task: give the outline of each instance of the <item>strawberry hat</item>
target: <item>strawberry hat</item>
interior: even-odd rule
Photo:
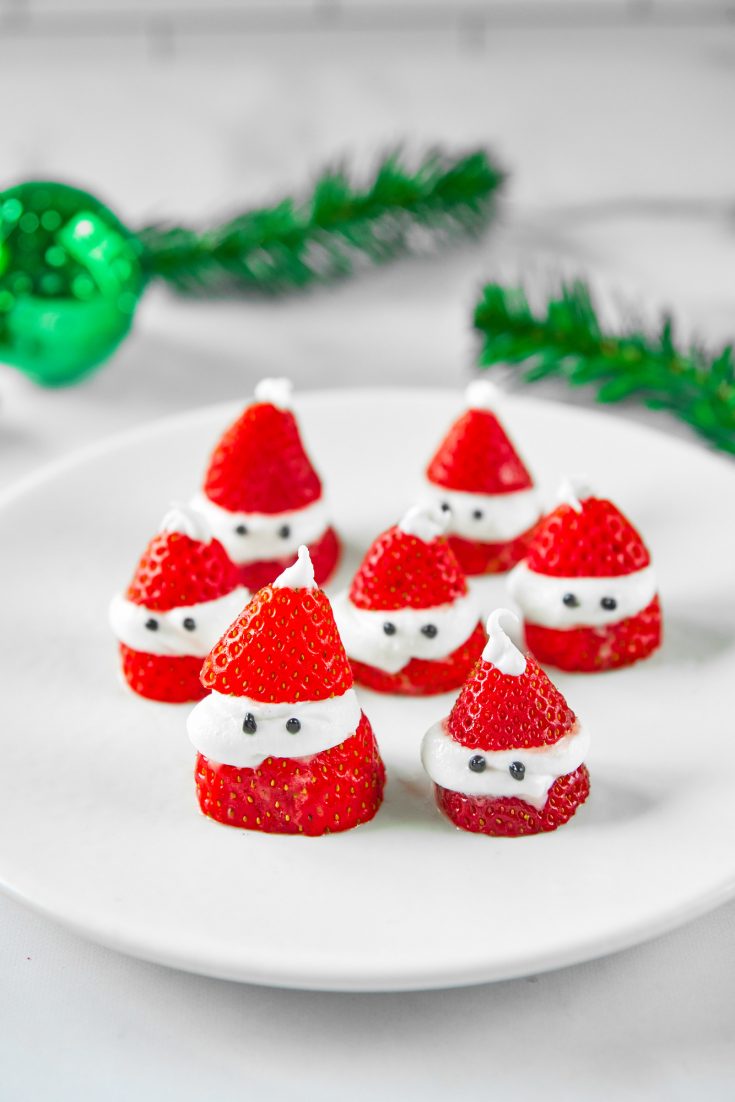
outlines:
[[[240,585],[238,570],[230,561],[221,543],[213,538],[204,517],[188,506],[178,504],[173,506],[163,519],[159,533],[152,539],[140,560],[125,596],[128,601],[154,611],[162,612],[215,600],[230,593]]]
[[[296,563],[285,570],[275,582],[259,591],[207,657],[202,668],[202,683],[206,688],[230,696],[242,696],[263,703],[295,703],[301,701],[323,701],[343,694],[354,685],[352,674],[334,619],[328,597],[315,585],[313,569],[307,548],[301,545]]]
[[[526,567],[535,573],[557,577],[613,577],[631,574],[651,565],[651,557],[639,533],[614,504],[608,500],[589,496],[578,497],[570,483],[564,482],[559,492],[560,502],[557,508],[541,521],[530,544],[525,562]]]
[[[212,454],[204,483],[204,494],[217,505],[230,512],[275,514],[302,509],[319,499],[322,493],[321,482],[304,448],[291,406],[292,384],[286,379],[264,379],[255,388],[255,402],[247,407],[235,423],[226,431]]]
[[[476,380],[466,390],[467,410],[455,421],[427,467],[428,481],[448,490],[493,495],[521,491],[533,488],[533,480],[495,413],[499,391],[487,380]]]
[[[468,748],[490,752],[545,747],[556,743],[575,728],[578,720],[562,695],[533,658],[520,653],[501,627],[503,619],[518,622],[514,614],[504,609],[498,609],[488,619],[488,642],[473,672],[463,687],[446,722],[447,732],[455,741]]]
[[[427,504],[412,507],[397,525],[382,533],[372,544],[354,578],[349,593],[349,599],[357,608],[368,610],[426,609],[453,602],[468,593],[466,578],[444,535],[447,518],[437,507]]]

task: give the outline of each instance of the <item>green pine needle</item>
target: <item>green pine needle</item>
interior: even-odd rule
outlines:
[[[539,314],[532,311],[524,290],[493,283],[486,286],[474,313],[474,325],[483,337],[479,363],[484,367],[503,362],[523,365],[522,376],[527,382],[558,375],[572,385],[596,385],[598,401],[610,403],[633,398],[652,409],[665,410],[679,418],[720,449],[735,454],[735,358],[731,344],[714,355],[699,347],[682,348],[676,344],[672,320],[666,317],[657,333],[650,335],[636,329],[610,332],[603,329],[588,286],[579,281],[564,285]]]
[[[181,227],[148,227],[141,232],[148,275],[163,278],[178,291],[198,295],[220,295],[250,293],[281,293],[342,277],[367,264],[378,264],[405,253],[425,250],[461,235],[477,234],[490,216],[493,200],[505,176],[484,150],[457,158],[438,152],[427,153],[415,169],[406,167],[399,153],[391,153],[380,162],[371,180],[363,187],[355,186],[345,170],[326,171],[318,178],[309,196],[301,201],[287,198],[272,207],[245,212],[212,229],[199,231]]]

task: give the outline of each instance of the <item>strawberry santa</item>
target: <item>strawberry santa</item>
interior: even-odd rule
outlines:
[[[533,528],[541,513],[538,497],[532,478],[496,415],[499,393],[492,383],[479,379],[468,386],[466,393],[467,409],[454,423],[427,467],[428,495],[447,513],[449,542],[464,571],[469,575],[490,574],[507,571],[522,558]]]
[[[163,519],[160,530],[146,548],[126,593],[115,597],[110,605],[110,620],[113,631],[119,641],[123,676],[134,691],[147,698],[172,703],[196,701],[206,694],[199,677],[203,660],[219,636],[238,615],[249,598],[249,591],[240,584],[239,576],[221,544],[213,539],[204,518],[189,507],[175,505]]]
[[[533,658],[520,653],[502,627],[505,618],[518,622],[513,614],[503,609],[493,612],[488,622],[488,643],[447,718],[428,729],[422,744],[422,764],[434,784],[437,806],[457,827],[471,832],[494,836],[513,837],[551,831],[567,822],[589,795],[589,776],[584,761],[589,745],[588,735],[565,700]]]
[[[469,591],[466,579],[443,533],[447,518],[431,504],[412,507],[398,524],[381,534],[368,550],[348,590],[336,596],[334,603],[335,617],[357,682],[380,692],[416,695],[439,693],[459,687],[484,647],[485,635],[476,601]]]
[[[339,542],[328,518],[321,482],[304,448],[291,406],[292,384],[286,379],[264,379],[255,387],[255,400],[223,435],[211,457],[202,490],[192,503],[205,517],[240,572],[241,581],[253,591],[272,581],[280,572],[295,561],[299,545],[308,545],[318,584],[323,584],[334,571],[339,555]]]
[[[270,833],[319,835],[346,830],[372,819],[381,804],[386,774],[371,727],[356,698],[352,675],[326,595],[315,584],[313,567],[306,546],[300,547],[297,562],[254,596],[245,610],[210,653],[202,669],[202,682],[209,695],[194,708],[188,720],[188,734],[198,753],[195,770],[197,794],[202,813],[222,823],[241,828]]]
[[[525,560],[516,567],[507,580],[510,593],[524,613],[526,642],[538,660],[567,671],[594,672],[618,668],[648,657],[661,643],[662,621],[656,578],[650,555],[639,533],[612,502],[587,495],[580,500],[569,483],[565,483],[560,493],[561,504],[541,522],[529,546]]]

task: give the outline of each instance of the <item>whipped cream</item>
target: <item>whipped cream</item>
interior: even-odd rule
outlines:
[[[516,647],[504,629],[502,622],[510,621],[514,624],[520,626],[519,618],[508,609],[501,608],[494,611],[487,620],[486,629],[488,633],[488,640],[483,650],[482,655],[483,660],[492,664],[502,673],[509,676],[521,676],[526,670],[526,660],[523,654]]]
[[[404,515],[397,526],[402,532],[415,537],[427,543],[431,543],[446,532],[448,525],[448,518],[443,510],[433,502],[424,502],[411,507]]]
[[[317,588],[314,573],[314,569],[308,548],[302,544],[298,549],[296,562],[284,570],[275,580],[272,584],[274,588],[311,589]]]
[[[446,789],[468,795],[492,798],[517,797],[539,810],[544,806],[550,789],[556,779],[574,771],[584,762],[589,746],[589,737],[586,730],[578,723],[571,732],[552,745],[534,748],[486,751],[466,747],[454,740],[448,732],[445,719],[433,724],[424,737],[421,749],[421,759],[425,770],[434,783]],[[521,780],[517,780],[510,774],[510,765],[520,762],[526,771]],[[485,768],[480,773],[469,768],[470,760],[479,756],[485,760]]]
[[[426,498],[444,508],[448,518],[448,532],[466,539],[486,543],[502,543],[516,538],[534,525],[541,515],[541,508],[537,491],[533,487],[523,490],[491,495],[471,492],[450,490],[428,481],[425,492]]]
[[[279,377],[277,378],[266,378],[262,380],[255,386],[254,393],[257,402],[269,403],[282,410],[291,410],[293,385],[289,378]]]
[[[325,502],[321,497],[312,503],[299,510],[286,511],[275,514],[231,512],[214,503],[200,491],[192,500],[192,506],[205,517],[217,539],[222,543],[230,558],[235,564],[286,559],[293,557],[301,544],[313,544],[324,535],[330,523]]]
[[[249,591],[244,587],[237,587],[230,593],[214,600],[164,611],[155,611],[129,601],[121,595],[114,597],[110,605],[109,618],[113,632],[119,641],[135,651],[161,656],[185,656],[205,658],[230,625],[241,613],[249,599]],[[155,623],[155,628],[146,626]]]
[[[172,504],[161,522],[159,531],[169,533],[179,533],[195,541],[206,543],[210,542],[212,538],[212,533],[206,520],[202,514],[189,505],[177,502]]]
[[[508,590],[521,609],[525,620],[532,624],[561,630],[579,627],[596,627],[617,623],[639,613],[650,604],[657,592],[656,575],[651,565],[630,574],[610,577],[555,577],[531,571],[523,561],[513,569],[507,579]]]
[[[367,610],[358,608],[351,602],[347,591],[343,591],[333,599],[332,606],[341,639],[350,658],[370,665],[390,674],[398,673],[413,659],[440,660],[448,656],[470,637],[481,618],[476,598],[472,593],[459,598],[455,602],[425,609]],[[432,625],[438,630],[432,638],[420,630],[427,625]],[[384,626],[388,622],[396,629],[392,634],[386,634]]]
[[[486,379],[477,379],[470,383],[465,390],[465,397],[467,408],[494,412],[503,401],[503,392],[493,383]]]
[[[245,697],[229,696],[214,692],[197,704],[188,717],[187,729],[191,742],[198,751],[211,761],[243,768],[255,768],[268,758],[308,758],[340,744],[357,731],[362,713],[354,688],[350,688],[343,695],[319,701],[293,703],[264,703]],[[250,734],[243,726],[246,717],[254,722],[255,730]],[[294,732],[287,729],[288,720],[298,720],[299,729]]]

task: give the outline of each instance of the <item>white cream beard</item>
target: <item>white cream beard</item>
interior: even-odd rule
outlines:
[[[357,731],[362,714],[354,688],[350,688],[343,695],[320,701],[291,703],[264,703],[245,697],[233,697],[214,692],[195,706],[187,721],[187,730],[193,746],[210,761],[245,768],[255,768],[268,758],[307,758],[339,745]],[[247,733],[242,726],[247,714],[252,716],[256,725],[255,733]],[[298,719],[301,727],[295,734],[287,730],[286,723],[291,719]]]
[[[134,603],[119,595],[112,599],[109,616],[113,632],[119,641],[135,651],[161,656],[185,656],[205,658],[233,621],[239,616],[249,599],[249,591],[244,587],[237,587],[230,593],[214,600],[161,612]],[[184,620],[193,621],[194,627],[190,631],[184,626]],[[155,622],[156,629],[148,628],[146,624]]]
[[[347,590],[333,598],[332,605],[336,623],[348,657],[392,674],[399,672],[414,658],[436,661],[447,657],[469,638],[480,620],[476,598],[471,594],[458,598],[455,602],[426,609],[405,609],[385,611],[363,610],[351,603]],[[432,639],[422,633],[421,628],[432,623],[438,630]],[[383,629],[386,622],[394,624],[395,634],[387,635]]]
[[[549,576],[532,571],[523,563],[519,563],[508,576],[508,590],[520,607],[527,622],[541,626],[563,630],[578,627],[598,627],[617,623],[639,613],[650,604],[657,592],[656,576],[651,565],[628,575],[609,577],[588,577],[564,578]],[[571,594],[578,603],[570,606],[564,603],[564,596]],[[605,608],[601,603],[603,599],[615,601],[614,608]]]
[[[525,532],[534,525],[542,514],[536,488],[498,494],[472,493],[446,489],[428,481],[427,486],[427,496],[434,503],[446,503],[450,506],[447,532],[469,540],[486,543],[497,543],[512,540]],[[478,511],[481,515],[475,516]]]
[[[230,559],[236,564],[287,559],[293,556],[301,544],[310,545],[323,536],[330,523],[324,499],[321,498],[299,510],[286,511],[276,514],[231,512],[216,504],[200,492],[192,500],[192,506],[205,517],[215,536],[224,546]],[[237,532],[237,527],[243,527],[247,530],[242,534]],[[288,535],[280,534],[288,528]]]
[[[490,798],[517,797],[539,810],[544,806],[550,789],[557,778],[573,772],[584,762],[589,746],[589,735],[579,724],[567,735],[554,744],[537,748],[490,751],[469,748],[455,741],[446,731],[446,719],[431,726],[422,742],[421,757],[424,768],[432,781],[443,788],[468,795]],[[521,762],[525,768],[525,774],[521,780],[516,780],[509,772],[510,764]],[[469,769],[469,760],[480,755],[487,765],[482,773]]]

